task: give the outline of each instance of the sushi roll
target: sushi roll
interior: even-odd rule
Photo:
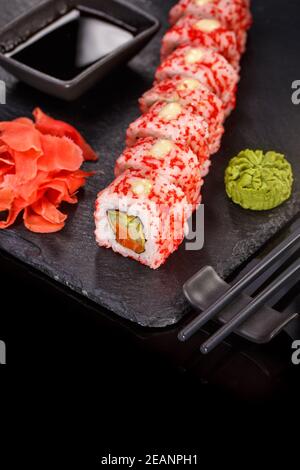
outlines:
[[[157,70],[155,77],[157,82],[180,75],[184,78],[191,78],[199,81],[206,86],[220,98],[223,103],[223,107],[226,117],[235,108],[236,102],[236,96],[237,86],[239,79],[239,75],[237,72],[221,54],[209,49],[201,47],[195,48],[183,45],[177,48],[160,66]]]
[[[180,19],[165,35],[162,42],[161,57],[163,60],[179,46],[184,44],[195,47],[202,46],[212,49],[223,55],[234,68],[238,71],[241,54],[240,54],[235,33],[231,30],[224,28],[219,20],[210,18],[206,19],[200,19],[190,15]]]
[[[96,203],[95,218],[96,229],[95,234],[98,245],[102,247],[111,248],[116,252],[126,257],[130,257],[151,268],[156,269],[164,263],[170,254],[176,250],[183,240],[187,217],[186,213],[187,201],[183,192],[179,187],[172,184],[162,176],[155,172],[146,173],[138,171],[127,171],[120,176],[107,188],[99,193]]]
[[[240,53],[244,53],[247,37],[247,31],[250,27],[252,23],[252,17],[250,11],[250,4],[249,0],[181,0],[170,10],[170,22],[173,26],[182,16],[191,15],[197,18],[203,19],[206,18],[213,18],[219,20],[226,29],[233,30],[236,34]]]
[[[172,102],[178,102],[184,106],[189,107],[204,118],[208,125],[209,129],[210,150],[212,154],[219,150],[222,136],[224,132],[223,123],[225,119],[222,102],[215,94],[197,80],[175,76],[174,78],[164,80],[158,83],[141,97],[139,101],[142,113],[147,113],[154,104],[159,101]]]
[[[96,239],[99,246],[109,248],[125,257],[129,257],[153,269],[159,268],[183,241],[188,219],[201,201],[201,190],[204,175],[208,174],[211,163],[210,156],[218,150],[224,130],[224,120],[235,107],[237,86],[239,79],[239,59],[245,48],[247,33],[252,21],[248,0],[181,0],[170,12],[170,21],[173,26],[166,34],[163,40],[162,51],[163,62],[157,70],[153,87],[140,98],[139,103],[143,115],[129,126],[126,136],[127,147],[117,160],[115,168],[116,179],[105,189],[98,194],[95,211]]]
[[[138,140],[134,146],[126,149],[117,160],[115,168],[115,173],[116,177],[128,170],[154,171],[168,179],[171,183],[179,186],[186,196],[188,202],[191,206],[191,212],[196,209],[200,202],[200,192],[203,182],[201,174],[201,166],[196,155],[189,149],[181,145],[165,139],[156,139],[152,137],[148,137]]]
[[[177,102],[166,103],[164,102],[158,102],[152,106],[148,113],[144,114],[129,126],[127,133],[126,145],[130,147],[134,145],[138,139],[146,137],[154,137],[160,139],[167,139],[186,146],[190,147],[192,151],[196,154],[201,164],[208,158],[210,153],[209,144],[209,136],[208,125],[203,117],[193,112],[188,108],[183,106]]]

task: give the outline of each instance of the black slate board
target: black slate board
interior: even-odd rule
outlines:
[[[296,0],[252,0],[252,8],[255,22],[250,34],[247,53],[242,62],[242,78],[239,89],[238,108],[227,122],[222,149],[214,159],[214,165],[204,187],[205,221],[205,248],[198,252],[185,251],[183,245],[159,271],[153,271],[104,249],[98,249],[94,241],[94,224],[92,215],[97,192],[112,180],[114,161],[122,150],[127,125],[139,115],[137,99],[151,84],[155,68],[158,64],[161,37],[167,26],[167,14],[174,0],[130,0],[160,18],[163,28],[152,43],[126,67],[116,72],[77,102],[67,104],[42,94],[20,83],[0,69],[0,79],[5,80],[8,88],[7,105],[0,105],[0,120],[6,120],[21,115],[28,115],[37,104],[53,116],[75,123],[102,157],[97,164],[90,164],[86,166],[98,170],[97,176],[90,181],[81,195],[79,206],[66,209],[70,215],[66,228],[58,234],[42,235],[30,233],[19,223],[11,229],[0,232],[0,248],[70,288],[118,314],[144,326],[161,327],[178,322],[189,308],[182,294],[182,284],[204,265],[211,264],[224,279],[253,254],[300,211],[299,165],[300,140],[299,131],[300,106],[291,104],[292,82],[300,78],[299,46],[300,32],[298,22],[300,15],[300,2]],[[296,179],[293,195],[290,201],[275,210],[264,213],[253,213],[242,210],[227,199],[224,192],[223,175],[228,159],[245,147],[277,150],[285,153],[293,165]],[[1,0],[1,25],[5,25],[8,20],[39,2],[32,0]]]

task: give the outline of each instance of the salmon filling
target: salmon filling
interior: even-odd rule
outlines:
[[[118,210],[108,210],[107,213],[108,220],[111,227],[115,235],[117,242],[122,246],[138,254],[141,254],[145,252],[145,247],[146,241],[143,230],[143,225],[141,221],[138,217],[134,216],[130,216],[126,213]]]

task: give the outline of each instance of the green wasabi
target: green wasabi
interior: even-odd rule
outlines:
[[[291,165],[286,159],[284,155],[271,151],[265,153],[259,149],[255,151],[247,149],[242,151],[235,157],[231,159],[225,173],[225,183],[227,195],[237,204],[246,209],[256,210],[260,211],[273,209],[291,197],[293,181],[293,174]]]

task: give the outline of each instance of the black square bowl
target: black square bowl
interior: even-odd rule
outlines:
[[[129,4],[114,0],[48,0],[13,21],[0,31],[0,65],[20,80],[48,94],[70,101],[76,99],[89,89],[112,70],[123,63],[127,62],[137,54],[150,40],[158,30],[160,25],[158,20],[134,6]],[[62,80],[49,75],[22,63],[13,57],[14,50],[55,21],[76,7],[80,7],[98,14],[100,18],[110,20],[116,24],[125,25],[136,33],[133,38],[93,64],[75,77],[70,80]]]

